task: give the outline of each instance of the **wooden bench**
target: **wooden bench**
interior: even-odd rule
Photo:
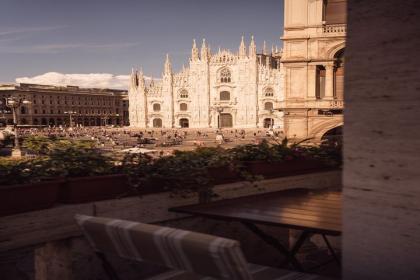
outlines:
[[[105,271],[111,280],[119,279],[117,274],[106,258],[105,253],[115,255],[130,260],[160,265],[172,269],[150,278],[155,280],[164,279],[205,279],[209,280],[214,279],[249,280],[256,279],[327,279],[320,276],[278,269],[247,263],[241,249],[238,241],[200,233],[160,226],[122,220],[82,215],[76,215],[76,219],[86,238],[95,251],[98,257],[102,260]]]

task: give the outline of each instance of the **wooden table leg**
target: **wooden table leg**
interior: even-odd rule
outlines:
[[[303,269],[301,265],[297,259],[296,260],[295,255],[279,242],[278,239],[277,239],[270,235],[264,232],[260,229],[254,224],[247,222],[243,222],[241,223],[245,226],[251,231],[258,236],[265,242],[269,245],[277,249],[280,253],[286,257],[286,259],[285,263],[290,263],[295,269],[299,271],[303,271]]]

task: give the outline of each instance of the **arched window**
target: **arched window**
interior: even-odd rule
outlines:
[[[180,94],[180,98],[185,99],[189,97],[188,95],[188,91],[184,90],[182,90]]]
[[[180,106],[180,111],[187,111],[188,107],[189,106],[185,103],[181,103]]]
[[[267,88],[265,91],[265,97],[272,97],[274,96],[274,92],[272,88]]]
[[[336,66],[334,70],[334,97],[341,100],[344,98],[344,75],[345,67],[344,69],[345,59],[345,49],[342,49],[336,53],[334,57]]]
[[[153,104],[153,111],[155,111],[156,112],[161,110],[161,105],[157,103]]]
[[[271,102],[266,102],[264,105],[264,109],[267,110],[272,110],[273,108],[273,103]]]
[[[220,72],[220,82],[223,83],[230,83],[231,81],[231,71],[230,73],[229,69],[226,68],[224,69]]]
[[[230,92],[226,91],[222,91],[221,93],[220,91],[220,100],[224,100],[225,101],[230,100]]]

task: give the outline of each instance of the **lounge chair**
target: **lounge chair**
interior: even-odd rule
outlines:
[[[219,279],[242,280],[276,279],[291,280],[327,279],[320,276],[279,269],[247,263],[238,241],[215,236],[161,226],[129,221],[82,215],[76,215],[76,219],[88,241],[102,261],[106,272],[111,280],[119,279],[117,274],[106,258],[105,253],[115,255],[129,260],[160,265],[172,269],[147,279],[152,280],[174,279],[185,280],[205,279],[210,280]]]

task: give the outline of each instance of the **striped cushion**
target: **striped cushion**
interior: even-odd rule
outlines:
[[[87,239],[96,251],[114,254],[124,258],[158,264],[178,270],[186,271],[200,275],[209,276],[221,279],[234,279],[249,280],[253,279],[249,270],[245,259],[240,248],[239,242],[234,240],[177,229],[135,222],[81,215],[76,215],[76,220],[81,227]]]
[[[328,279],[321,276],[290,271],[252,264],[249,264],[249,269],[254,280],[324,280]],[[145,280],[217,280],[216,278],[200,276],[186,272],[180,271],[168,271],[147,279]]]

